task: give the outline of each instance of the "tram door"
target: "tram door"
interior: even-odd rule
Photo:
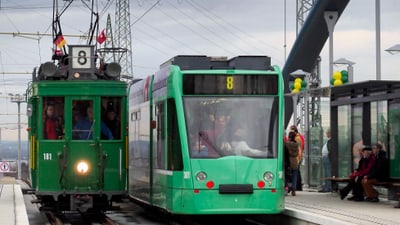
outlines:
[[[65,172],[72,177],[80,169],[77,167],[79,163],[84,162],[87,166],[86,170],[89,172],[83,176],[79,176],[72,182],[66,182],[71,187],[65,187],[68,189],[77,187],[82,188],[98,189],[104,187],[102,176],[104,167],[102,146],[100,142],[101,110],[100,101],[95,97],[89,97],[85,96],[80,98],[74,97],[67,99],[68,105],[66,113],[70,117],[66,119],[68,136],[70,141],[65,152],[68,165],[69,170]]]

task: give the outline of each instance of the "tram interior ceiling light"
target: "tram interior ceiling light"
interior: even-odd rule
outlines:
[[[391,54],[398,54],[400,51],[400,44],[397,44],[385,50],[386,51],[390,53]]]

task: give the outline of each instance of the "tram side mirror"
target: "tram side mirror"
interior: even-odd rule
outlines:
[[[27,116],[29,117],[32,116],[32,104],[27,104],[27,110],[26,108],[27,112]]]

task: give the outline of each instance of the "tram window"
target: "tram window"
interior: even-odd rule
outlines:
[[[93,103],[92,101],[82,100],[75,100],[77,101],[73,101],[72,118],[72,138],[76,140],[92,140],[93,138],[94,129],[93,118]]]
[[[175,102],[172,98],[167,101],[167,125],[168,123],[166,135],[167,133],[167,142],[168,166],[167,170],[174,170],[176,171],[183,170],[183,158],[182,153],[180,136],[178,122],[178,116],[176,112],[176,107]]]
[[[164,106],[165,106],[163,102],[160,103],[155,105],[156,125],[157,123],[156,134],[156,144],[155,142],[156,150],[156,154],[154,154],[154,158],[155,168],[161,169],[165,169],[165,156],[166,158],[165,149],[165,135],[164,116],[165,118]]]
[[[43,139],[47,139],[51,140],[62,139],[64,138],[64,97],[44,97],[43,100],[44,104],[43,105]]]
[[[122,99],[119,97],[102,97],[102,116],[101,114],[102,121],[107,128],[111,131],[114,140],[115,139],[121,139],[121,115],[122,109],[121,111],[122,104],[121,106]],[[104,132],[102,132],[101,139],[108,139]]]

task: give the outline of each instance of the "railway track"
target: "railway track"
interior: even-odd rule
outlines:
[[[105,213],[102,212],[88,213],[72,212],[56,213],[49,211],[45,211],[47,212],[44,212],[48,220],[51,225],[68,225],[72,224],[91,225],[118,225],[118,223],[112,219],[108,217]]]

